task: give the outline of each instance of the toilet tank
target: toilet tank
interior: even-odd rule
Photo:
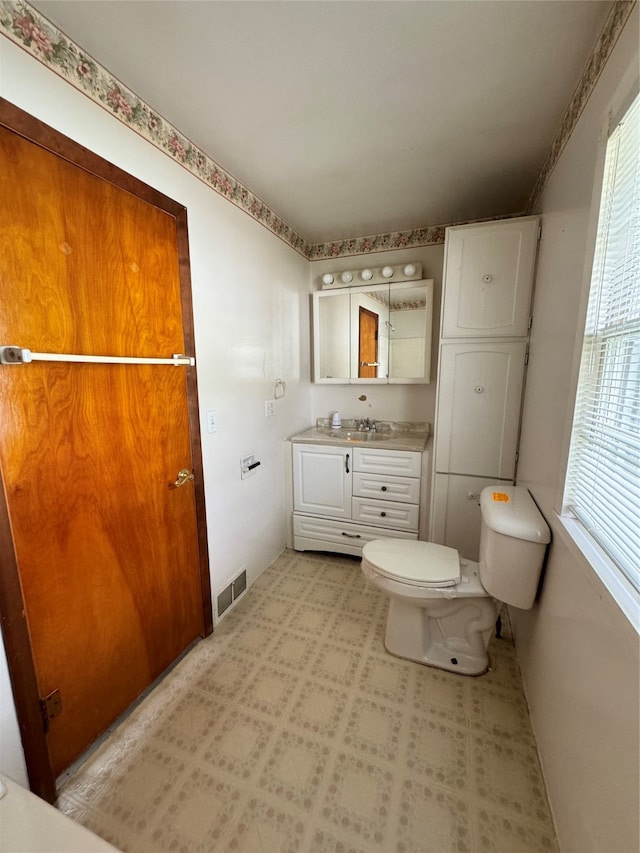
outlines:
[[[527,489],[523,487],[496,485],[482,489],[480,501],[482,518],[479,565],[480,580],[488,593],[498,600],[522,609],[529,609],[533,606],[547,545],[550,540],[550,530]]]

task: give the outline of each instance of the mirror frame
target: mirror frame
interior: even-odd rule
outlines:
[[[332,384],[351,385],[366,384],[431,384],[431,346],[433,334],[433,279],[422,279],[422,280],[402,282],[390,282],[386,285],[362,285],[354,287],[334,288],[312,292],[313,339],[312,344],[312,381],[316,384]],[[424,352],[423,377],[417,378],[396,378],[392,377],[372,378],[361,378],[351,374],[357,371],[357,354],[354,358],[354,340],[358,333],[357,313],[354,314],[351,296],[354,292],[364,293],[368,290],[383,290],[388,286],[389,292],[405,289],[425,288],[425,348]],[[349,376],[341,377],[321,377],[320,372],[321,341],[320,318],[320,303],[322,299],[339,296],[349,295],[348,315],[343,322],[350,329],[348,349]],[[390,347],[387,358],[391,358]]]

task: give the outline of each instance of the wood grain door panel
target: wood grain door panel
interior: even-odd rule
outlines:
[[[378,326],[379,316],[360,305],[359,312],[359,345],[358,378],[376,378],[378,374]]]
[[[67,766],[203,631],[197,557],[193,487],[169,488],[180,468],[187,466],[190,455],[186,418],[184,369],[168,366],[34,365],[5,369],[0,376],[0,408],[3,418],[2,461],[17,559],[22,582],[39,687],[42,697],[59,688],[64,712],[52,721],[48,739],[51,760],[56,774]],[[177,443],[170,438],[176,431],[183,439]]]
[[[59,688],[63,710],[50,724],[46,745],[53,774],[59,774],[206,629],[201,567],[202,531],[198,529],[195,492],[202,484],[173,485],[180,469],[193,467],[192,368],[155,365],[35,363],[0,367],[0,457],[9,519],[40,697]],[[0,343],[28,347],[31,351],[157,357],[186,352],[176,216],[4,129],[0,129],[0,300]]]
[[[2,310],[0,325],[6,343],[15,343],[35,351],[152,357],[184,351],[175,217],[7,131],[1,129],[3,171],[0,177],[2,224]]]

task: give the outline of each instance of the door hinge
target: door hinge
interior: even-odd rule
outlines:
[[[40,699],[40,706],[43,723],[43,727],[45,734],[49,731],[49,727],[50,721],[60,714],[62,710],[61,698],[59,689],[56,689],[45,697]]]
[[[530,331],[532,326],[532,315],[530,315],[528,319],[528,323],[527,330]]]
[[[541,238],[542,228],[539,224],[537,238],[539,242]]]

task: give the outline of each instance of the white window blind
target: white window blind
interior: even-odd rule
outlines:
[[[640,589],[640,95],[608,140],[592,277],[570,450],[563,511],[574,515],[605,551],[636,589]]]

